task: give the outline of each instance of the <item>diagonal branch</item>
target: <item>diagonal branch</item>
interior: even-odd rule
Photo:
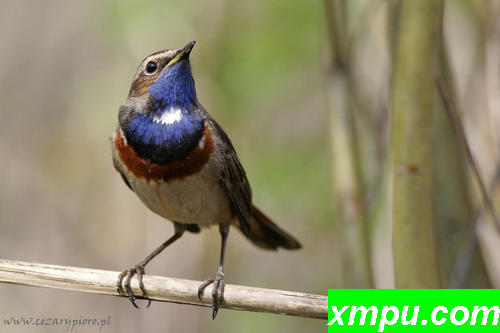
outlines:
[[[459,258],[454,265],[453,275],[450,280],[449,288],[454,289],[462,288],[468,271],[473,259],[473,254],[478,244],[478,240],[476,232],[480,220],[483,216],[485,210],[484,205],[477,208],[473,216],[473,219],[468,236],[463,245],[457,258]],[[488,193],[489,197],[493,197],[497,185],[500,184],[500,164],[497,164],[497,168],[489,186]]]
[[[83,292],[117,296],[116,283],[119,272],[43,264],[0,259],[0,282],[68,290]],[[222,308],[248,311],[263,312],[321,319],[327,319],[328,313],[326,296],[287,291],[232,285],[226,285]],[[205,293],[200,301],[197,296],[198,288],[200,281],[145,275],[143,280],[149,296],[152,300],[211,307],[212,302],[211,293]],[[141,294],[136,278],[132,278],[131,286],[135,295]]]
[[[498,232],[500,232],[500,220],[499,220],[494,206],[485,184],[478,165],[475,160],[467,140],[463,126],[458,114],[457,109],[452,100],[448,94],[442,78],[438,76],[436,79],[436,84],[451,122],[455,131],[457,137],[472,168],[476,180],[480,188],[483,200],[490,213]]]

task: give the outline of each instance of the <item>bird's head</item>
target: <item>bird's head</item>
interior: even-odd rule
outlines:
[[[190,65],[189,58],[190,53],[195,43],[194,40],[181,49],[168,49],[151,54],[142,61],[138,68],[129,92],[129,98],[134,97],[147,96],[156,101],[158,101],[162,108],[167,109],[173,107],[183,109],[189,109],[196,103],[196,91]]]
[[[130,89],[127,103],[119,109],[119,122],[129,144],[133,146],[136,152],[140,157],[148,159],[152,162],[161,164],[173,160],[182,160],[197,146],[203,134],[204,124],[203,116],[201,115],[189,61],[189,55],[195,43],[194,40],[181,49],[169,49],[157,52],[145,58],[138,68]]]

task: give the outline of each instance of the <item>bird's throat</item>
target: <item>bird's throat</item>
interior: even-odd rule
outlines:
[[[143,112],[132,114],[122,126],[127,141],[141,158],[147,159],[153,163],[164,164],[174,161],[180,161],[186,158],[196,147],[203,137],[204,121],[195,111],[197,102],[196,93],[189,63],[187,58],[165,68],[158,78],[149,88],[149,96]]]
[[[149,93],[154,99],[159,101],[168,108],[173,107],[184,109],[190,109],[195,104],[196,98],[196,92],[190,66],[188,60],[182,60],[163,70],[163,71],[155,82],[150,86]]]

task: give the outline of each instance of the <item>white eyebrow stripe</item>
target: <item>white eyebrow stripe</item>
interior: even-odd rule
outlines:
[[[182,118],[182,110],[178,108],[171,107],[170,109],[163,112],[160,116],[156,115],[153,117],[153,121],[157,123],[162,123],[160,124],[167,125],[172,124],[176,122],[179,122]]]
[[[160,53],[152,55],[147,57],[143,62],[144,65],[148,63],[150,61],[160,61],[161,59],[168,58],[172,57],[176,52],[175,50],[167,50]]]

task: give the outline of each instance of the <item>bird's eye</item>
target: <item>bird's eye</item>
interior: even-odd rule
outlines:
[[[151,74],[155,72],[157,68],[157,64],[155,62],[151,61],[147,63],[146,68],[146,72],[150,74]]]

